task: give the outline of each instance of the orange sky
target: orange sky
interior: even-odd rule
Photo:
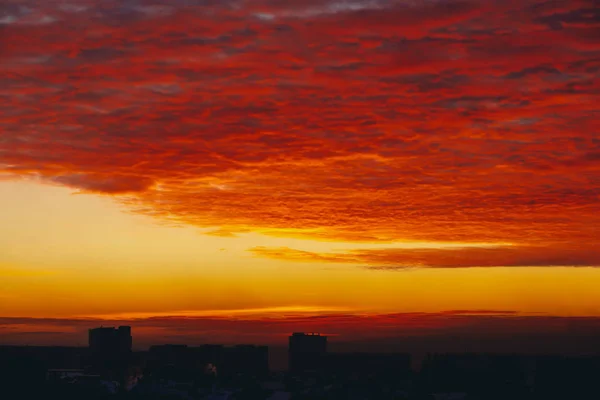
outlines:
[[[238,319],[250,311],[256,319],[304,315],[383,316],[410,313],[445,316],[434,325],[443,331],[447,311],[502,312],[502,321],[517,317],[600,318],[600,221],[599,60],[598,21],[593,1],[394,0],[389,2],[352,0],[234,1],[208,5],[199,1],[9,1],[0,6],[0,100],[0,272],[0,318],[0,342],[14,340],[14,333],[41,330],[40,318],[70,321],[79,318],[121,320],[191,316]],[[14,318],[31,318],[30,323],[14,324]],[[327,329],[358,333],[332,324]]]

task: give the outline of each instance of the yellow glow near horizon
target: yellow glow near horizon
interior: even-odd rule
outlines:
[[[353,265],[289,262],[255,257],[246,250],[256,246],[285,246],[316,252],[341,251],[346,249],[387,247],[391,245],[321,242],[248,233],[233,237],[207,235],[197,228],[166,226],[148,217],[129,213],[107,196],[73,195],[68,189],[27,182],[1,182],[0,188],[0,316],[21,316],[42,317],[108,315],[227,315],[248,311],[267,314],[295,310],[325,313],[341,310],[345,312],[432,312],[448,310],[509,310],[525,313],[542,313],[554,315],[600,315],[600,270],[592,268],[504,268],[424,269],[397,272],[369,271]],[[401,243],[393,246],[419,247],[424,243]]]

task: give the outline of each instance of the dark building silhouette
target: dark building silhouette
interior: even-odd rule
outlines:
[[[161,345],[150,347],[147,363],[147,371],[155,377],[168,379],[176,376],[180,379],[191,381],[202,375],[211,374],[221,376],[229,376],[240,374],[259,376],[269,373],[268,356],[268,347],[264,346],[244,345],[231,346],[215,345],[204,345],[190,348],[186,345]]]
[[[24,385],[31,384],[37,384],[46,380],[48,370],[53,368],[72,369],[78,369],[81,365],[81,360],[84,355],[86,349],[77,347],[23,346],[0,346],[0,378],[14,383],[21,379],[25,381]]]
[[[431,393],[465,392],[477,399],[482,398],[491,400],[511,398],[516,400],[521,399],[575,399],[600,398],[600,386],[596,384],[600,371],[600,357],[595,356],[583,357],[551,355],[540,356],[528,355],[458,353],[460,354],[430,354],[424,362],[420,375],[420,387]]]
[[[147,358],[146,367],[146,375],[156,379],[191,381],[197,376],[202,373],[202,370],[208,361],[203,357],[199,357],[194,350],[186,345],[169,345],[159,345],[150,347]]]
[[[301,373],[318,370],[322,369],[325,357],[327,353],[327,336],[320,335],[319,333],[294,333],[289,338],[289,370],[293,373]]]
[[[238,345],[230,347],[225,347],[222,359],[220,365],[216,364],[218,373],[233,374],[264,375],[269,372],[269,355],[267,346],[243,345]]]
[[[153,364],[170,365],[180,364],[183,365],[189,365],[192,353],[187,345],[164,344],[166,345],[155,345],[150,347],[149,349],[147,362],[149,367]]]
[[[74,347],[24,346],[0,346],[0,398],[13,399],[37,399],[48,398],[45,384],[48,378],[48,371],[52,369],[80,369],[82,358],[85,354],[87,349]]]
[[[329,374],[340,375],[351,375],[355,374],[363,376],[371,376],[375,375],[383,378],[396,379],[408,377],[411,371],[411,357],[409,354],[397,353],[327,353],[323,360],[323,370]]]
[[[231,395],[230,400],[279,398],[274,393],[293,399],[396,399],[419,400],[440,398],[490,400],[527,400],[600,399],[600,355],[578,356],[467,353],[449,354],[428,354],[419,372],[411,371],[411,356],[403,353],[328,352],[327,336],[314,333],[294,333],[289,339],[290,374],[269,374],[268,358],[269,350],[266,346],[243,345],[232,346],[206,345],[191,347],[184,345],[168,345],[152,346],[149,351],[132,353],[131,328],[123,327],[98,328],[89,330],[89,348],[17,346],[0,346],[0,397],[27,399],[31,398],[90,399],[123,398],[139,399],[194,398],[219,398],[223,395]]]
[[[102,327],[89,330],[89,363],[93,371],[101,374],[105,376],[120,377],[125,373],[131,359],[132,345],[131,327],[127,326],[121,326],[117,328],[111,327]]]
[[[118,328],[110,327],[102,327],[91,329],[89,331],[89,348],[92,354],[97,353],[103,353],[108,352],[113,353],[117,352],[120,353],[131,352],[132,348],[132,341],[131,328],[128,326],[119,326]]]
[[[535,368],[533,384],[533,390],[537,398],[542,399],[561,399],[570,398],[584,399],[589,398],[600,399],[600,385],[597,384],[600,377],[600,357],[596,356],[565,357],[563,356],[539,356],[535,358]]]
[[[421,385],[431,392],[465,392],[477,398],[496,399],[504,399],[508,396],[516,399],[527,398],[531,395],[533,381],[532,381],[535,365],[533,359],[527,356],[503,354],[485,354],[466,353],[462,354],[439,354],[429,355],[423,364],[421,372]]]

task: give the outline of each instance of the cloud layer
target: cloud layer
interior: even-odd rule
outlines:
[[[417,268],[458,268],[481,267],[546,267],[550,266],[571,267],[600,265],[600,250],[596,247],[585,248],[575,247],[567,249],[547,247],[534,247],[501,246],[497,247],[485,247],[438,249],[434,248],[414,249],[360,249],[347,252],[327,253],[318,253],[282,247],[283,248],[256,247],[249,250],[258,256],[287,261],[329,263],[343,263],[363,265],[367,268],[377,270],[387,270]]]
[[[137,212],[203,227],[214,227],[220,236],[253,230],[348,241],[379,241],[410,240],[517,243],[520,247],[497,256],[507,265],[598,265],[598,253],[589,253],[600,234],[600,85],[600,18],[595,0],[519,1],[472,0],[380,1],[293,0],[284,2],[225,0],[51,1],[7,0],[0,7],[0,174],[33,178],[90,192],[113,195]],[[348,256],[370,265],[401,265],[421,262],[422,253],[366,252]],[[488,264],[485,250],[470,250],[451,261],[446,254],[427,254],[429,264],[449,267]]]

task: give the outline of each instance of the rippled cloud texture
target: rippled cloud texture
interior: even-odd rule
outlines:
[[[114,196],[135,211],[175,222],[210,228],[220,237],[251,231],[335,241],[388,242],[405,240],[508,243],[513,246],[482,250],[360,251],[337,255],[302,254],[301,250],[251,249],[257,255],[373,265],[377,268],[411,265],[440,267],[556,265],[599,266],[600,222],[600,13],[595,0],[442,0],[338,1],[316,0],[152,0],[62,1],[4,0],[0,12],[0,178],[28,177],[85,191]]]

